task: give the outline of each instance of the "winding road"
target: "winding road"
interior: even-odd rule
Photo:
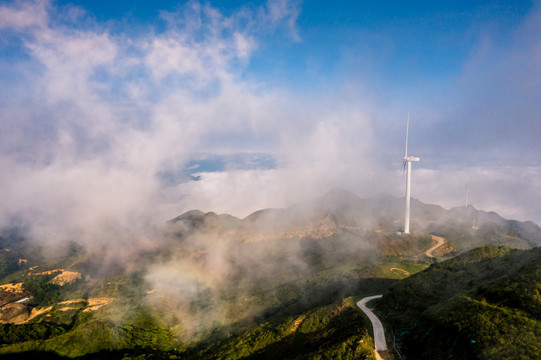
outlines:
[[[376,295],[374,296],[366,297],[357,302],[357,306],[366,314],[372,323],[374,336],[374,343],[376,351],[387,351],[387,346],[385,338],[384,330],[383,326],[381,322],[372,311],[371,309],[367,308],[365,304],[370,301],[376,299],[381,298],[383,295]]]
[[[436,241],[436,244],[427,250],[425,253],[427,257],[434,257],[433,254],[434,251],[445,243],[445,239],[443,237],[432,235],[432,240]]]

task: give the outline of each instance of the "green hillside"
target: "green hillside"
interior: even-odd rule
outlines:
[[[345,359],[374,359],[372,338],[368,334],[369,323],[355,308],[355,304],[349,298],[344,301],[329,305],[318,307],[306,312],[293,316],[275,316],[240,334],[206,346],[200,346],[190,351],[187,358],[202,359]]]
[[[378,304],[377,309],[393,327],[399,347],[407,358],[416,359],[424,358],[439,359],[541,359],[541,248],[526,250],[515,250],[508,247],[489,246],[476,249],[447,261],[432,265],[427,269],[392,286]]]
[[[406,353],[418,343],[431,347],[441,341],[448,354],[470,354],[488,341],[507,341],[506,336],[494,335],[488,340],[469,327],[470,308],[486,308],[487,328],[508,317],[534,319],[539,318],[538,293],[528,291],[535,280],[527,260],[537,252],[515,252],[509,248],[489,247],[469,252],[442,263],[437,263],[479,243],[506,244],[529,248],[540,238],[541,230],[535,224],[511,222],[491,213],[478,213],[479,229],[471,229],[471,207],[448,210],[414,201],[416,233],[398,234],[403,200],[388,196],[364,200],[347,191],[335,190],[319,198],[284,209],[261,210],[241,220],[229,215],[191,211],[176,217],[158,229],[144,243],[114,244],[86,248],[74,242],[48,249],[37,239],[26,239],[24,228],[0,231],[0,355],[5,356],[53,356],[71,358],[285,358],[367,358],[368,326],[346,299],[385,293],[391,287],[384,299],[385,311],[397,332],[398,342]],[[538,329],[521,323],[527,343]],[[436,252],[426,253],[438,240],[444,243]],[[445,223],[455,221],[463,225],[449,228]],[[456,323],[445,322],[451,312]],[[494,309],[505,309],[496,319]],[[431,264],[430,269],[417,276],[409,277],[426,269]]]
[[[232,288],[229,296],[213,302],[213,306],[229,309],[228,320],[219,322],[202,319],[192,331],[187,332],[186,319],[198,316],[205,307],[204,303],[192,304],[188,311],[180,314],[161,296],[144,292],[147,286],[141,274],[136,273],[107,278],[102,281],[81,280],[69,285],[54,285],[50,281],[57,272],[47,275],[24,276],[26,290],[33,298],[26,304],[18,304],[25,312],[44,311],[39,315],[21,323],[0,322],[0,356],[30,356],[47,354],[51,357],[119,358],[143,356],[154,358],[167,358],[176,356],[180,358],[277,358],[371,358],[369,328],[351,301],[342,299],[354,295],[370,295],[383,292],[398,279],[426,268],[424,264],[382,262],[374,264],[343,265],[308,274],[270,288],[264,284],[258,289]],[[113,299],[101,308],[92,311],[91,302],[96,299]],[[0,311],[9,319],[9,304]],[[237,304],[241,295],[243,304]]]

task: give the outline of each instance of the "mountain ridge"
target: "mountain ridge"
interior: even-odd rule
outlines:
[[[191,227],[205,226],[217,228],[221,226],[230,231],[236,228],[266,233],[272,232],[283,233],[319,225],[337,229],[355,231],[362,233],[379,229],[391,234],[401,231],[403,212],[403,199],[383,193],[363,200],[352,192],[344,189],[334,189],[319,197],[284,208],[269,208],[256,211],[241,219],[228,214],[204,213],[198,210],[191,210],[171,220],[170,223],[182,222]],[[498,245],[508,245],[520,248],[529,248],[541,245],[541,227],[531,221],[524,222],[506,219],[495,212],[478,210],[471,206],[454,207],[447,210],[438,205],[424,203],[416,199],[412,199],[412,210],[411,227],[414,233],[440,234],[447,237],[449,241],[454,242],[458,251],[464,251],[479,246],[491,244]]]

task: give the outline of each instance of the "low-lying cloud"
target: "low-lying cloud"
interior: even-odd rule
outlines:
[[[400,171],[404,119],[389,120],[398,110],[381,108],[385,97],[345,80],[341,87],[308,96],[288,88],[271,88],[244,73],[253,55],[270,35],[292,45],[303,41],[295,20],[302,14],[298,1],[272,0],[259,7],[243,7],[226,16],[210,5],[191,1],[174,11],[161,11],[161,26],[132,30],[121,23],[103,23],[75,6],[62,7],[45,0],[10,2],[0,6],[0,31],[4,34],[1,46],[16,50],[1,58],[2,74],[0,136],[0,196],[0,226],[20,221],[31,226],[31,236],[42,242],[79,241],[89,246],[113,242],[132,244],[145,240],[150,229],[191,208],[245,215],[262,208],[282,207],[319,195],[334,187],[346,187],[365,197],[384,191],[399,195],[404,190]],[[537,219],[537,165],[513,168],[482,164],[475,167],[462,156],[455,166],[440,166],[430,147],[445,150],[448,165],[464,154],[452,146],[442,128],[449,128],[448,113],[433,112],[441,121],[435,125],[412,126],[411,150],[423,160],[415,165],[413,197],[455,207],[468,179],[475,177],[474,205],[522,219]],[[259,154],[270,160],[263,166],[231,166],[215,171],[187,167],[197,159],[220,157],[243,158],[242,154]],[[525,63],[518,46],[509,61],[500,61],[496,70]],[[511,85],[520,93],[529,88],[520,80],[539,66],[530,61],[526,71]],[[520,31],[514,36],[538,44],[539,40]],[[466,70],[477,73],[475,61],[488,61],[478,54]],[[536,27],[532,19],[522,29]],[[531,121],[530,111],[520,127]],[[500,76],[495,81],[499,84],[506,80]],[[497,47],[488,53],[502,53]]]

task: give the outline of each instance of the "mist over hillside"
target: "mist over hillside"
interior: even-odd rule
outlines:
[[[231,239],[250,241],[247,237],[256,235],[263,236],[267,234],[274,238],[279,234],[297,235],[301,237],[306,235],[317,236],[318,232],[327,231],[332,232],[348,230],[360,236],[379,230],[387,233],[398,232],[402,229],[404,200],[387,194],[381,194],[365,200],[346,190],[336,188],[319,198],[282,209],[268,209],[255,212],[242,220],[226,214],[205,213],[198,211],[190,211],[170,221],[170,225],[185,226],[187,232],[195,230],[200,231],[220,230]],[[438,205],[426,204],[412,198],[412,227],[416,233],[441,233],[457,244],[461,250],[500,241],[518,247],[525,248],[541,245],[541,228],[533,222],[523,222],[505,219],[494,212],[487,212],[476,209],[472,206],[453,208],[447,211]]]
[[[348,190],[335,189],[318,198],[281,209],[268,209],[257,211],[242,219],[227,214],[205,213],[195,210],[183,214],[132,239],[128,247],[124,240],[117,243],[113,232],[110,241],[87,247],[86,241],[80,242],[76,237],[65,243],[48,243],[29,236],[22,224],[2,231],[2,248],[11,248],[11,253],[4,252],[6,259],[11,255],[11,267],[15,258],[28,258],[29,264],[53,260],[77,254],[76,268],[99,277],[126,272],[147,271],[148,267],[160,268],[187,266],[196,272],[203,268],[214,274],[204,278],[220,282],[219,277],[236,277],[240,274],[258,276],[273,273],[276,278],[294,278],[297,272],[318,270],[355,259],[375,260],[387,251],[390,243],[398,244],[409,237],[399,236],[403,220],[403,199],[384,194],[363,200]],[[448,244],[448,254],[454,254],[483,245],[506,245],[524,249],[541,245],[541,228],[534,223],[503,219],[496,213],[477,210],[471,206],[454,208],[449,210],[412,199],[412,237],[433,234],[444,236]]]
[[[64,0],[0,0],[0,356],[15,357],[104,359],[322,359],[375,360],[369,322],[355,304],[363,297],[382,295],[393,322],[403,314],[391,314],[396,308],[413,313],[406,335],[396,334],[411,354],[424,353],[427,343],[445,346],[441,358],[472,354],[471,334],[483,335],[483,356],[506,354],[505,337],[491,328],[505,319],[527,328],[526,356],[536,357],[538,270],[535,264],[541,237],[541,225],[541,127],[539,105],[541,101],[541,0],[504,0],[412,3],[407,2],[266,0],[235,1],[213,0],[142,1]],[[393,303],[412,285],[430,301],[416,308]],[[428,335],[427,318],[455,335],[456,345]],[[467,323],[477,308],[484,317]],[[403,193],[405,179],[407,200],[393,195]],[[489,316],[495,308],[505,316]]]
[[[438,250],[437,257],[446,258],[484,244],[505,244],[522,248],[530,248],[541,243],[541,229],[535,224],[506,220],[497,215],[465,207],[446,210],[438,206],[412,200],[412,235],[400,234],[404,200],[384,194],[364,200],[344,189],[335,189],[318,198],[281,209],[263,209],[241,219],[229,215],[193,210],[180,215],[141,237],[134,238],[130,246],[112,241],[96,247],[87,247],[75,240],[56,247],[25,236],[24,227],[5,229],[0,238],[1,283],[20,284],[0,291],[0,300],[8,307],[0,311],[0,320],[9,323],[25,324],[43,321],[49,324],[64,323],[62,331],[73,336],[84,329],[77,326],[83,313],[98,325],[105,321],[112,321],[108,331],[125,333],[135,317],[148,316],[164,335],[162,350],[167,352],[173,342],[189,353],[192,345],[204,341],[212,354],[214,341],[247,331],[263,321],[299,315],[315,307],[336,303],[350,296],[383,292],[397,280],[436,261],[424,253],[433,243],[433,235],[445,238],[446,244]],[[57,348],[57,343],[45,337],[44,347],[65,354],[70,353]],[[8,305],[25,295],[32,299],[28,304]],[[79,340],[81,349],[79,356],[89,351],[83,340]],[[16,351],[19,342],[15,341],[6,351]],[[474,214],[477,227],[471,228]]]

